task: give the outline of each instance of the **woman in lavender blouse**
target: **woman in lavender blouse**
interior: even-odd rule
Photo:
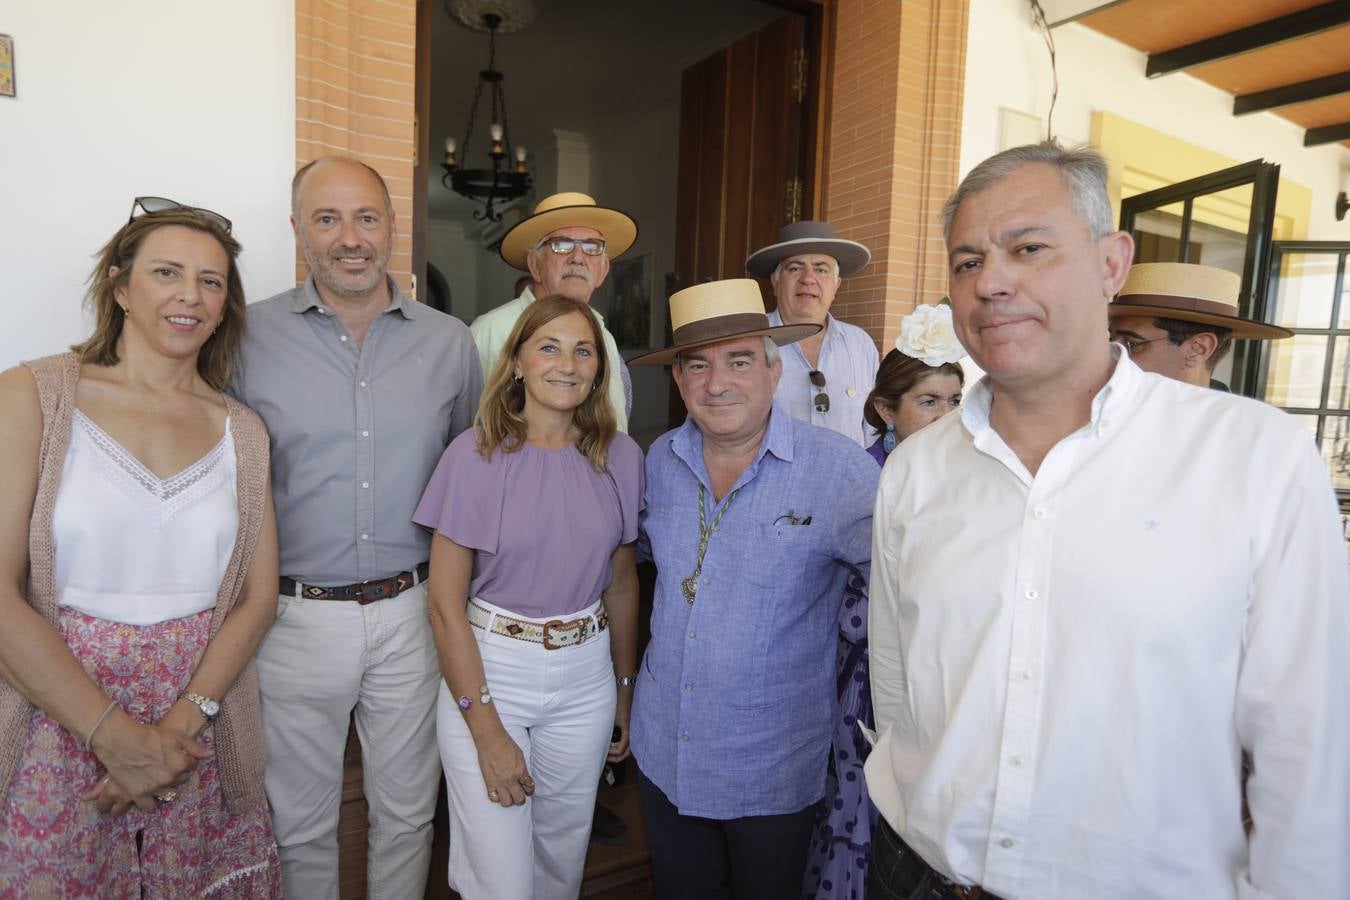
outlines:
[[[430,558],[429,614],[444,677],[437,709],[438,740],[450,799],[449,885],[467,900],[508,897],[577,897],[602,764],[626,759],[636,656],[637,583],[634,552],[643,487],[642,451],[617,428],[608,398],[608,373],[599,323],[586,306],[558,295],[535,301],[520,317],[486,386],[475,426],[448,446],[413,518],[435,531]]]

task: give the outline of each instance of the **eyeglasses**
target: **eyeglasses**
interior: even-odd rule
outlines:
[[[1122,337],[1116,337],[1112,339],[1117,343],[1122,344],[1131,356],[1135,355],[1138,348],[1157,341],[1164,340],[1168,337],[1164,335],[1154,338],[1141,340]]]
[[[606,243],[604,239],[575,239],[559,237],[547,239],[544,243],[556,254],[563,255],[570,254],[578,245],[585,255],[594,257],[602,255],[605,251]]]
[[[828,412],[830,408],[830,398],[825,389],[826,385],[826,379],[824,373],[818,370],[812,370],[807,374],[811,384],[819,390],[813,398],[813,405],[816,412],[823,414]]]
[[[141,196],[134,199],[132,210],[127,222],[135,218],[139,209],[147,214],[151,214],[176,210],[184,210],[197,214],[220,227],[228,234],[232,229],[232,224],[230,220],[215,212],[204,208],[188,206],[167,198],[148,196]]]

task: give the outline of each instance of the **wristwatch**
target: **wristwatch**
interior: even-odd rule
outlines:
[[[191,702],[197,706],[205,719],[209,722],[215,719],[220,711],[220,703],[214,699],[192,692],[186,691],[181,695],[181,699],[185,699]]]

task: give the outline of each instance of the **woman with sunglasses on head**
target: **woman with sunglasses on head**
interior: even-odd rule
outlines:
[[[867,640],[867,597],[860,582],[850,578],[841,615],[837,676],[839,708],[832,748],[832,770],[825,798],[825,813],[813,837],[804,896],[816,900],[862,900],[865,895],[871,832],[877,814],[867,795],[863,767],[871,746],[859,726],[871,729],[874,723],[870,692]],[[877,436],[867,450],[881,466],[899,443],[960,406],[964,374],[958,362],[966,353],[956,339],[949,306],[921,305],[902,321],[901,335],[881,363],[864,408],[864,417]]]
[[[583,304],[557,294],[533,302],[520,314],[488,381],[474,428],[457,437],[445,451],[413,519],[435,531],[430,558],[429,613],[444,676],[437,711],[438,736],[450,801],[449,884],[466,900],[573,898],[578,896],[601,767],[628,757],[628,726],[636,669],[637,586],[635,552],[643,480],[641,450],[617,428],[607,392],[610,376],[598,321]]]
[[[131,219],[103,247],[89,283],[95,333],[68,353],[40,359],[0,374],[0,522],[0,827],[0,897],[279,897],[280,869],[263,790],[263,748],[253,651],[275,615],[277,573],[275,528],[268,478],[268,440],[260,419],[224,394],[244,325],[244,299],[229,222],[218,214],[157,198],[137,198]]]

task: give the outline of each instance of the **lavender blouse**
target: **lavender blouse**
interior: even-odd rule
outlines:
[[[475,552],[469,595],[530,618],[563,616],[590,606],[611,583],[611,555],[620,544],[636,541],[643,493],[643,459],[636,442],[619,432],[610,443],[607,469],[599,474],[574,446],[550,451],[527,444],[511,454],[497,450],[487,461],[476,450],[476,428],[460,434],[445,450],[412,519]]]

